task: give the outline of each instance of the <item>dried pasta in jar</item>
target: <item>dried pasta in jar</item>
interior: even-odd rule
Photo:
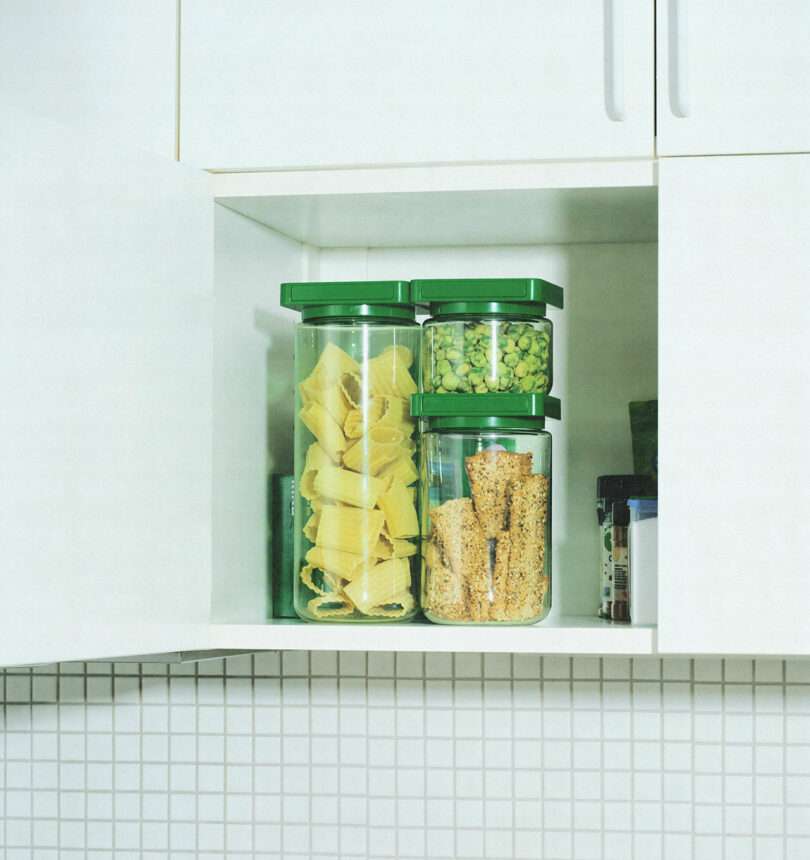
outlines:
[[[304,317],[296,332],[296,410],[295,449],[297,486],[295,572],[295,608],[305,620],[338,622],[355,621],[379,622],[409,620],[417,611],[419,519],[412,487],[417,479],[416,422],[411,418],[409,396],[417,390],[419,335],[406,281],[282,285],[282,304],[300,311]]]

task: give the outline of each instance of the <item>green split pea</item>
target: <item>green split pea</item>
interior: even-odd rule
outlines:
[[[550,325],[537,326],[524,322],[509,322],[454,321],[427,326],[425,334],[425,390],[438,393],[549,392],[551,385]]]

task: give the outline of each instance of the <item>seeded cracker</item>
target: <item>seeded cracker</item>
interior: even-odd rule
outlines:
[[[467,621],[466,592],[463,578],[455,574],[446,563],[437,541],[427,542],[425,553],[425,563],[429,566],[430,576],[425,579],[425,588],[423,596],[423,605],[426,612],[434,614],[443,620],[454,621]]]
[[[544,575],[545,549],[545,529],[548,515],[549,483],[546,476],[538,474],[521,478],[512,482],[509,489],[509,532],[511,540],[507,594],[507,609],[510,619],[527,619],[540,614],[546,587],[546,579]]]
[[[497,450],[486,450],[464,459],[476,513],[485,537],[489,539],[496,538],[506,527],[507,499],[507,489],[511,481],[531,474],[532,462],[532,453],[521,454]]]
[[[509,614],[508,605],[510,573],[511,541],[510,531],[501,531],[496,537],[495,560],[492,582],[492,604],[490,612],[490,619],[496,621],[507,621],[512,620]]]
[[[475,622],[487,620],[488,614],[490,579],[488,544],[474,512],[472,500],[465,498],[448,501],[430,511],[434,538],[442,547],[444,556],[453,574],[465,583],[468,620]]]

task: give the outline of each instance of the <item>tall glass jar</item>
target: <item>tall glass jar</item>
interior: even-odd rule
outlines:
[[[418,610],[418,548],[419,524],[416,507],[416,426],[410,415],[409,398],[417,389],[419,332],[407,282],[282,284],[282,305],[302,311],[295,338],[296,410],[294,449],[297,502],[295,514],[294,593],[295,611],[304,620],[330,622],[377,622],[410,620]]]
[[[517,395],[517,399],[530,402],[518,415],[484,413],[521,411],[511,395],[492,395],[477,413],[469,403],[486,399],[472,395],[423,395],[415,397],[414,413],[424,416],[420,486],[423,570],[421,595],[424,613],[430,621],[445,624],[533,624],[545,618],[551,607],[551,435],[544,429],[544,397]],[[559,415],[559,403],[549,397],[545,405]]]
[[[553,383],[553,325],[545,316],[547,303],[562,307],[563,293],[561,288],[536,278],[519,279],[484,279],[420,280],[413,282],[415,300],[428,305],[431,318],[425,322],[422,350],[422,391],[438,393],[549,393]]]

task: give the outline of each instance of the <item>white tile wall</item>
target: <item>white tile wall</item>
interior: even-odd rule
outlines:
[[[70,664],[1,673],[4,733],[0,737],[0,843],[4,860],[60,858],[248,857],[259,858],[546,858],[550,860],[808,860],[810,856],[810,661],[572,658],[510,655],[269,652],[191,665]]]

